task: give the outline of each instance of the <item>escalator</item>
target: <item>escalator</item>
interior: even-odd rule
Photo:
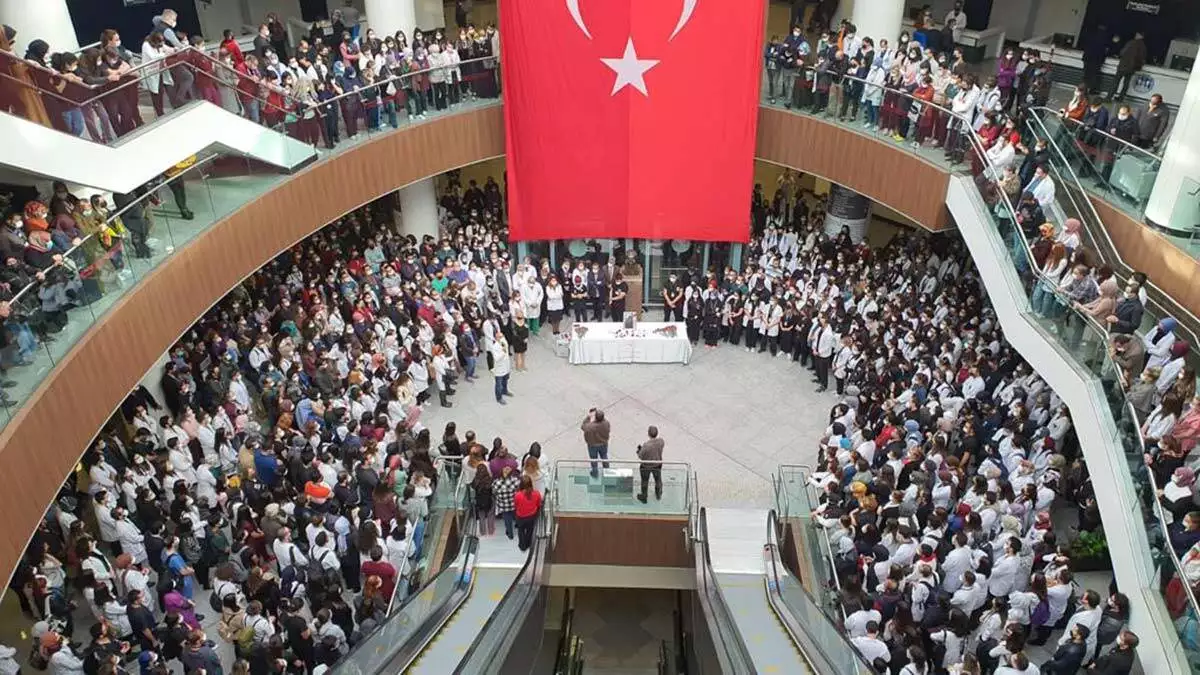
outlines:
[[[1068,407],[1096,493],[1105,496],[1097,501],[1117,583],[1132,601],[1129,628],[1142,637],[1139,658],[1146,672],[1184,673],[1186,660],[1180,634],[1176,634],[1159,592],[1158,559],[1170,554],[1147,496],[1154,494],[1144,467],[1145,448],[1137,418],[1109,352],[1108,329],[1066,302],[1056,300],[1058,311],[1048,313],[1035,307],[1032,294],[1049,286],[1036,275],[1029,244],[1008,199],[994,189],[981,192],[978,181],[966,176],[951,176],[946,204],[971,255],[1006,339],[1061,398]],[[976,158],[983,157],[982,147],[975,147]],[[994,171],[984,159],[980,165]]]
[[[796,577],[784,568],[779,550],[779,525],[774,511],[767,512],[701,508],[695,529],[697,588],[722,673],[791,673],[856,674],[872,672],[835,625],[830,623]],[[767,521],[767,533],[745,526],[754,520]]]
[[[190,157],[204,152],[235,153],[284,171],[294,171],[318,159],[314,146],[289,136],[286,107],[290,103],[278,95],[278,105],[245,93],[242,100],[259,108],[263,125],[238,113],[239,103],[218,105],[218,90],[235,98],[230,81],[237,83],[237,73],[196,49],[188,49],[170,57],[173,75],[189,74],[196,82],[196,100],[173,100],[169,108],[147,89],[156,88],[163,75],[162,61],[144,64],[126,72],[119,80],[96,87],[63,81],[48,70],[24,62],[13,64],[8,57],[0,58],[0,89],[9,101],[20,100],[25,104],[10,107],[17,114],[0,113],[0,130],[10,143],[0,163],[25,172],[118,193],[128,193]]]
[[[479,538],[477,523],[471,518],[464,526],[467,533],[454,560],[425,584],[421,590],[407,599],[383,625],[363,641],[334,668],[334,672],[352,675],[380,675],[398,673],[466,673],[477,674],[499,672],[544,583],[546,571],[546,553],[550,545],[548,508],[544,508],[535,529],[534,543],[520,563],[513,562],[506,552],[514,544],[503,537]]]
[[[1060,225],[1068,218],[1078,219],[1083,225],[1081,233],[1084,247],[1100,258],[1097,262],[1109,265],[1123,282],[1138,271],[1151,275],[1147,283],[1147,311],[1143,318],[1141,333],[1152,329],[1158,319],[1169,316],[1177,318],[1180,323],[1179,331],[1194,345],[1200,343],[1200,320],[1175,299],[1154,284],[1153,270],[1135,270],[1126,262],[1091,200],[1091,192],[1096,191],[1119,207],[1124,206],[1139,213],[1137,205],[1143,204],[1153,183],[1157,159],[1146,151],[1098,132],[1085,132],[1101,138],[1081,140],[1084,131],[1069,126],[1060,116],[1042,107],[1027,116],[1025,132],[1030,147],[1035,139],[1045,142],[1048,150],[1046,168],[1055,185],[1055,199],[1045,215],[1049,220]],[[1200,355],[1195,355],[1192,365],[1200,365]],[[1134,180],[1148,174],[1150,179]]]

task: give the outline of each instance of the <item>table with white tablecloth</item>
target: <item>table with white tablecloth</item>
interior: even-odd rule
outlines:
[[[637,323],[634,330],[625,329],[622,323],[576,323],[570,328],[569,363],[574,364],[641,363],[688,363],[692,352],[692,346],[687,338],[685,323],[679,322],[665,323],[653,322]],[[675,326],[674,336],[654,332],[669,326]],[[587,327],[586,333],[580,337],[575,330],[576,326]]]

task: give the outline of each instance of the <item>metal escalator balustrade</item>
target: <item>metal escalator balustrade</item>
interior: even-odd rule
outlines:
[[[476,639],[470,646],[460,665],[460,672],[473,674],[498,672],[514,642],[541,589],[548,582],[549,554],[552,547],[555,505],[549,489],[534,527],[533,539],[523,566],[518,572]]]
[[[1020,326],[1004,324],[1006,335],[1071,406],[1097,490],[1104,495],[1101,506],[1114,560],[1123,555],[1127,563],[1113,563],[1121,578],[1122,589],[1134,600],[1136,630],[1141,631],[1143,646],[1149,640],[1155,647],[1145,650],[1153,666],[1180,673],[1181,642],[1157,588],[1156,569],[1171,552],[1158,528],[1143,459],[1145,448],[1133,407],[1126,398],[1121,375],[1109,351],[1107,327],[1092,320],[1059,291],[1057,283],[1043,279],[1033,260],[1031,249],[1006,193],[989,177],[997,175],[977,137],[969,137],[980,171],[978,178],[952,177],[947,203],[975,259],[998,314],[1005,316],[1000,305],[1013,305],[1009,321],[1025,322],[1028,327],[1019,341]],[[1116,455],[1104,461],[1105,452]]]
[[[697,505],[691,519],[692,538],[697,582],[698,604],[709,631],[714,646],[718,664],[717,672],[738,675],[754,672],[753,660],[739,632],[731,610],[713,571],[708,547],[707,510]]]
[[[1082,238],[1086,248],[1102,259],[1093,263],[1107,263],[1121,279],[1126,280],[1136,271],[1153,273],[1157,270],[1136,270],[1125,261],[1090,198],[1083,178],[1077,169],[1087,158],[1080,158],[1082,145],[1060,117],[1031,114],[1026,119],[1026,136],[1046,142],[1048,162],[1046,168],[1055,183],[1055,201],[1046,217],[1061,227],[1067,218],[1077,218],[1083,225]],[[1178,330],[1194,345],[1200,344],[1200,320],[1179,302],[1157,286],[1151,278],[1146,281],[1148,301],[1141,328],[1143,332],[1153,330],[1159,319],[1170,316],[1181,320]],[[1142,149],[1127,144],[1122,146],[1117,159],[1104,159],[1101,167],[1087,166],[1100,180],[1107,182],[1118,162],[1148,162]],[[1193,365],[1200,365],[1200,354],[1192,354]],[[1120,139],[1112,138],[1104,144],[1124,143]]]
[[[767,600],[782,625],[817,673],[858,674],[866,675],[874,671],[846,638],[844,631],[827,616],[820,603],[810,595],[798,579],[787,570],[780,552],[779,538],[782,526],[775,510],[767,514],[767,543],[764,552]]]
[[[1145,212],[1154,183],[1162,164],[1162,156],[1112,135],[1105,129],[1090,127],[1077,120],[1062,116],[1058,111],[1045,107],[1035,107],[1030,109],[1046,129],[1053,134],[1063,155],[1069,160],[1072,168],[1087,191],[1124,211],[1139,222],[1145,223]]]

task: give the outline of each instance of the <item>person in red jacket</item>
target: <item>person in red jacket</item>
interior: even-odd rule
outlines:
[[[529,549],[532,541],[533,531],[543,499],[542,494],[533,489],[532,481],[529,476],[522,476],[520,486],[514,497],[516,524],[518,535],[518,546],[521,551]]]
[[[361,569],[361,574],[364,579],[373,576],[378,576],[381,580],[380,594],[382,598],[388,599],[392,597],[395,587],[397,574],[397,570],[391,563],[384,559],[383,547],[378,546],[373,547],[370,553],[371,560],[363,563]]]
[[[219,46],[232,56],[235,67],[241,65],[245,59],[241,50],[235,38],[232,30],[225,29],[223,33],[223,38]]]
[[[238,92],[247,117],[258,124],[261,120],[261,101],[258,99],[262,74],[258,67],[257,57],[252,54],[246,57],[242,62],[237,64],[235,68],[241,77],[238,84]]]

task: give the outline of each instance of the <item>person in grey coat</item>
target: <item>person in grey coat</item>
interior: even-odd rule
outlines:
[[[661,475],[662,461],[662,456],[665,443],[659,436],[657,426],[649,426],[648,431],[648,439],[637,447],[637,455],[640,460],[641,491],[637,498],[641,503],[646,503],[649,483],[649,479],[653,477],[655,485],[655,494],[657,501],[662,499],[662,479]]]

